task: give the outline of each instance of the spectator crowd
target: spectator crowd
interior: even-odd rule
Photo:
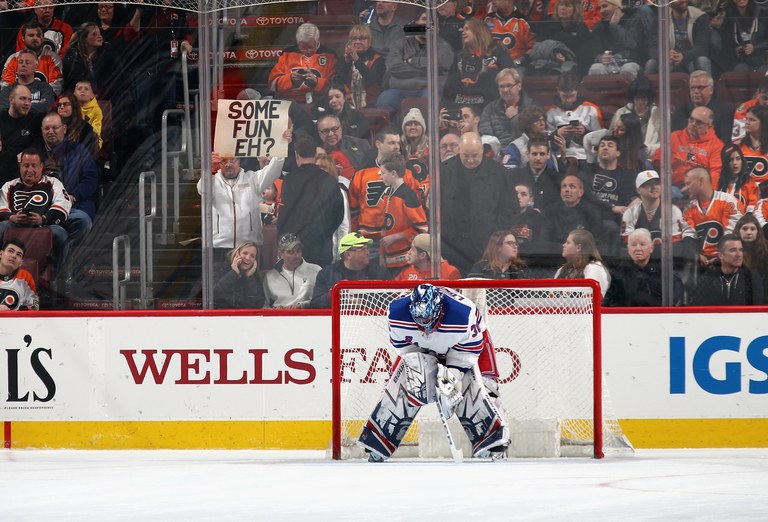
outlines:
[[[768,271],[768,77],[761,76],[752,97],[733,103],[714,91],[718,79],[727,72],[754,78],[768,71],[768,11],[754,0],[679,0],[671,4],[669,55],[659,64],[656,4],[640,0],[445,0],[437,9],[438,39],[433,64],[428,61],[424,10],[390,1],[353,2],[354,23],[340,45],[324,36],[323,24],[302,23],[270,72],[262,94],[292,101],[289,156],[284,160],[215,158],[214,232],[217,307],[327,308],[332,284],[343,279],[418,279],[431,277],[430,189],[432,164],[429,143],[439,144],[441,277],[592,278],[599,281],[605,304],[619,306],[661,306],[662,187],[669,181],[673,206],[666,215],[673,255],[673,305],[763,304],[763,277]],[[35,226],[52,228],[56,278],[69,280],[68,254],[92,228],[103,160],[101,100],[119,100],[129,78],[134,129],[140,139],[157,131],[159,110],[175,102],[179,50],[190,51],[194,42],[185,13],[168,0],[165,7],[124,6],[110,3],[54,9],[53,0],[39,0],[31,13],[13,13],[20,26],[15,48],[7,50],[0,94],[1,175],[0,236],[13,227]],[[670,109],[672,135],[661,137],[657,94],[659,67],[684,75],[689,95]],[[585,99],[585,84],[625,85],[619,104]],[[438,129],[427,123],[427,69],[436,66],[439,107]],[[142,164],[152,165],[158,153],[151,139],[142,139],[138,148]],[[671,171],[661,170],[661,154],[671,152]],[[551,100],[529,86],[551,86]],[[47,193],[47,206],[36,204],[39,190]]]

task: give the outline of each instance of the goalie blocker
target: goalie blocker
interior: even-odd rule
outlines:
[[[489,379],[497,377],[494,350],[483,319],[470,300],[447,288],[441,288],[426,284],[417,286],[410,295],[391,302],[388,312],[388,326],[392,345],[400,356],[380,400],[365,425],[358,442],[369,454],[369,460],[377,462],[388,459],[398,447],[422,406],[437,402],[437,393],[443,393],[442,405],[447,419],[455,412],[471,443],[474,457],[488,457],[495,453],[503,455],[509,443],[508,425],[484,386],[481,372],[487,374]],[[479,358],[483,368],[477,367]],[[491,381],[491,386],[495,389],[495,382]]]

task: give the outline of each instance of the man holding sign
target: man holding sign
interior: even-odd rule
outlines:
[[[290,121],[288,117],[289,102],[273,100],[219,100],[212,162],[215,169],[212,187],[213,225],[213,247],[219,249],[232,249],[244,241],[251,241],[259,245],[263,242],[262,223],[258,205],[262,203],[261,194],[281,175],[291,136]],[[239,157],[257,157],[262,168],[254,171],[242,169]],[[203,185],[202,178],[197,184],[198,192],[202,195]]]

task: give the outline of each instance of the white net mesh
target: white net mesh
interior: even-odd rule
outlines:
[[[591,288],[554,285],[550,287],[515,288],[465,288],[460,291],[475,302],[484,315],[496,349],[499,368],[501,397],[513,435],[509,454],[519,456],[563,456],[592,454],[594,429],[593,358],[593,301]],[[338,322],[340,345],[333,350],[341,355],[341,415],[340,419],[342,458],[356,456],[355,444],[365,422],[379,399],[396,357],[388,341],[386,310],[391,301],[410,292],[412,286],[400,289],[345,289],[340,293]],[[442,438],[440,430],[425,429],[438,421],[434,408],[430,406],[422,409],[397,453],[405,456],[426,455],[421,446],[438,446],[449,456],[445,440],[435,442],[425,439],[435,436]],[[603,451],[631,448],[610,408],[607,390],[604,384],[600,396],[603,407]],[[466,439],[456,422],[452,429],[457,439]],[[468,283],[456,282],[455,287]]]

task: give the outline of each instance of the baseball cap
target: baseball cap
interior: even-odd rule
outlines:
[[[415,236],[411,244],[418,249],[424,251],[428,253],[430,252],[431,245],[430,240],[430,235],[426,233],[422,233]]]
[[[286,233],[279,238],[278,245],[278,250],[287,252],[293,250],[297,246],[301,246],[302,244],[300,240],[296,234],[292,233]]]
[[[372,244],[373,240],[367,238],[356,232],[354,232],[346,235],[342,238],[339,244],[339,252],[340,254],[345,252],[351,248],[362,246],[368,246]]]
[[[652,170],[646,170],[639,173],[636,178],[636,188],[640,188],[644,184],[649,181],[654,180],[658,180],[660,179],[659,175],[656,171]]]

